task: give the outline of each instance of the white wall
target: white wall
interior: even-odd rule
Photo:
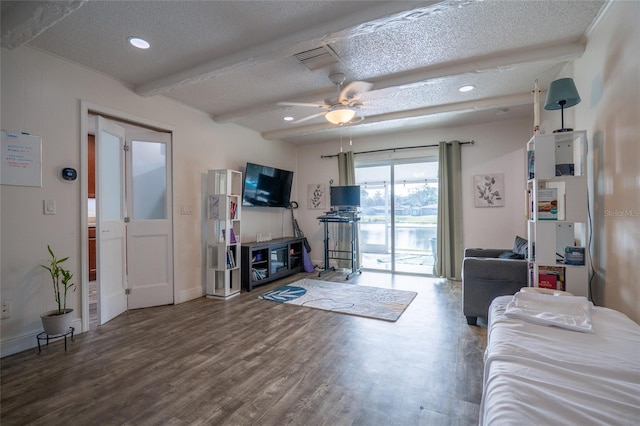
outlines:
[[[576,127],[587,130],[589,139],[589,170],[591,185],[591,213],[593,221],[593,252],[595,268],[594,295],[596,303],[621,311],[640,323],[640,270],[638,263],[640,248],[640,123],[640,60],[638,54],[640,50],[640,1],[611,1],[608,5],[607,11],[588,36],[587,48],[582,58],[574,63],[574,80],[583,102],[574,107]]]
[[[174,179],[173,198],[176,303],[204,295],[202,259],[201,188],[202,176],[209,169],[224,168],[241,169],[250,161],[293,170],[296,163],[296,147],[283,142],[266,141],[255,132],[233,125],[218,125],[206,115],[161,97],[142,98],[118,82],[94,72],[28,48],[19,48],[12,51],[2,49],[1,128],[11,131],[24,132],[43,137],[43,186],[39,188],[1,185],[0,189],[1,211],[1,299],[12,302],[12,316],[1,320],[2,356],[35,346],[35,334],[41,330],[39,315],[55,306],[49,281],[38,265],[45,262],[47,256],[46,245],[51,244],[59,255],[70,255],[69,268],[75,272],[79,290],[68,299],[74,311],[74,323],[80,331],[81,299],[88,285],[81,280],[81,257],[80,180],[70,183],[57,178],[60,167],[70,166],[80,170],[80,100],[175,128],[173,175]],[[273,233],[274,238],[282,235],[283,222],[290,227],[280,208],[261,212],[243,211],[243,239],[247,240],[259,230]],[[56,200],[57,215],[43,216],[42,200]],[[192,207],[193,215],[180,215],[182,205]]]
[[[474,140],[475,144],[462,146],[463,220],[463,235],[465,247],[512,248],[515,235],[526,236],[524,189],[526,176],[524,171],[526,144],[532,135],[533,118],[530,120],[518,120],[489,124],[406,133],[359,139],[354,138],[352,147],[343,149],[355,152],[396,147],[429,145],[452,140],[467,141]],[[321,159],[321,155],[332,155],[339,152],[339,141],[304,146],[299,148],[297,181],[298,189],[296,196],[301,208],[295,213],[299,224],[312,246],[311,257],[314,263],[323,264],[323,229],[316,219],[322,211],[308,209],[307,184],[325,183],[328,188],[331,178],[336,185],[338,181],[337,158]],[[505,178],[505,207],[487,208],[476,208],[473,203],[474,195],[473,176],[488,173],[503,173]],[[355,160],[411,157],[420,156],[437,156],[437,147],[361,156],[357,155]]]

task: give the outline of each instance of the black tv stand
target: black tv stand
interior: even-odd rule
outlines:
[[[304,238],[292,237],[286,237],[263,242],[250,242],[241,244],[241,251],[242,259],[241,264],[242,272],[241,276],[242,284],[242,288],[246,291],[250,292],[253,288],[293,274],[302,271],[303,267],[303,244]]]

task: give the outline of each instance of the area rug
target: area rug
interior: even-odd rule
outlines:
[[[418,293],[414,292],[349,284],[308,279],[303,279],[287,285],[267,292],[259,296],[260,299],[312,308],[334,312],[389,321],[396,321]]]

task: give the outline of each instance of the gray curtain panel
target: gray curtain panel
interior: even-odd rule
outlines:
[[[339,186],[356,185],[354,153],[351,150],[347,152],[340,152],[338,156]],[[338,224],[338,250],[351,250],[350,240],[351,242],[351,230],[349,224]],[[359,269],[361,264],[359,245],[359,223],[356,223],[356,230],[355,255],[357,269]],[[338,267],[343,268],[350,268],[351,266],[350,262],[346,260],[338,260]]]
[[[439,142],[439,194],[437,224],[437,252],[434,267],[434,276],[455,280],[461,280],[461,274],[463,255],[462,222],[461,173],[461,145],[459,141],[448,142]]]

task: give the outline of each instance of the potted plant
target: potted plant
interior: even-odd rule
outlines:
[[[55,298],[58,308],[54,310],[42,314],[41,318],[44,330],[49,335],[57,335],[66,333],[70,327],[73,309],[66,309],[66,298],[69,290],[75,291],[75,283],[70,282],[74,274],[70,270],[61,265],[69,259],[69,257],[58,259],[49,245],[47,246],[50,257],[47,265],[39,265],[50,272]]]

